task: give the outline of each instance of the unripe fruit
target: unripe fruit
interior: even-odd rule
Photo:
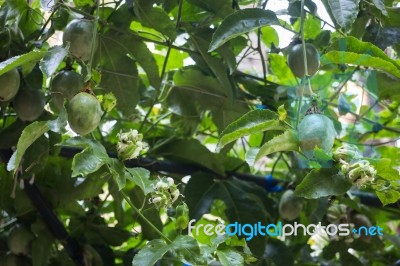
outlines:
[[[51,94],[52,100],[55,105],[58,109],[61,109],[63,105],[65,99],[69,100],[75,95],[79,92],[84,85],[83,77],[79,74],[73,71],[62,71],[55,76],[52,81],[51,86]]]
[[[314,153],[314,148],[317,146],[322,149],[326,152],[329,153],[332,149],[336,133],[333,123],[329,118],[324,115],[320,114],[309,114],[311,115],[306,115],[299,125],[298,128],[299,137],[301,150],[308,158],[312,158]]]
[[[20,76],[16,68],[13,69],[5,73],[0,76],[0,101],[8,101],[12,99],[17,93],[20,85]]]
[[[283,193],[283,194],[280,200],[279,205],[279,213],[282,218],[286,220],[291,221],[295,219],[299,216],[303,206],[301,198],[294,196],[294,194],[293,190],[288,190]]]
[[[34,238],[34,235],[28,230],[25,227],[21,226],[15,226],[11,231],[8,237],[8,246],[11,252],[18,255],[20,254],[24,255],[28,255],[30,252],[30,245]]]
[[[84,92],[81,92],[73,97],[69,103],[67,108],[68,116],[68,122],[72,130],[77,133],[81,135],[85,135],[90,133],[99,125],[101,117],[103,113],[99,102],[96,97]]]
[[[305,70],[303,51],[303,44],[295,44],[290,50],[287,57],[288,64],[294,75],[300,78],[302,78],[306,75]],[[318,71],[320,64],[320,60],[318,51],[315,46],[309,43],[305,43],[306,49],[307,69],[308,76],[312,76]]]
[[[13,102],[13,106],[15,110],[18,117],[23,121],[34,121],[43,113],[45,104],[45,96],[43,90],[34,90],[22,87],[15,98]]]
[[[70,44],[69,51],[74,57],[79,59],[83,61],[87,61],[90,57],[92,49],[93,36],[93,32],[95,25],[93,21],[82,19],[74,19],[67,25],[64,31],[63,38],[63,43],[65,47],[69,42]]]

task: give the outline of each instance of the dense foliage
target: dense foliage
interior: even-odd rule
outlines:
[[[396,0],[321,0],[329,17],[323,17],[312,0],[280,1],[289,7],[275,12],[268,9],[268,1],[259,0],[0,0],[0,265],[183,265],[396,265],[400,262],[400,149],[400,2]],[[350,223],[353,227],[380,225],[384,236],[317,236],[255,237],[247,241],[241,236],[188,234],[188,223],[196,218],[196,225],[227,223],[256,224],[301,223],[305,225]],[[289,45],[282,44],[280,31],[295,36]]]

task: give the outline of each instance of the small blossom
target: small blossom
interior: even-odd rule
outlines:
[[[151,202],[155,204],[156,208],[168,208],[172,206],[173,204],[179,197],[181,195],[179,190],[171,177],[163,177],[158,180],[153,186],[154,190],[152,193],[152,197]]]
[[[143,139],[143,135],[139,134],[137,130],[131,130],[131,131],[123,133],[122,132],[118,134],[119,140],[117,144],[117,148],[118,156],[121,160],[126,160],[136,158],[143,152],[147,151],[148,149],[148,145],[146,142],[142,141]]]
[[[375,179],[377,172],[375,168],[366,160],[361,160],[349,166],[348,177],[353,183],[354,184],[359,187],[363,187],[373,182]]]
[[[167,181],[169,186],[172,186],[174,184],[174,180],[170,177],[167,177]]]

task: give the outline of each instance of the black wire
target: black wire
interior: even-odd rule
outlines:
[[[152,172],[162,172],[185,175],[190,175],[198,171],[213,173],[213,177],[217,177],[222,179],[233,176],[242,180],[252,182],[264,188],[266,187],[267,181],[266,177],[262,176],[236,172],[226,172],[224,176],[219,175],[204,167],[197,165],[184,164],[165,160],[158,160],[150,158],[139,158],[125,161],[125,165],[130,168],[135,167],[142,167]],[[352,194],[360,198],[361,203],[370,206],[379,208],[383,206],[379,199],[374,194],[358,191],[351,191]],[[70,158],[81,151],[80,149],[67,147],[62,147],[60,154],[60,156]],[[274,178],[268,182],[271,187],[279,184],[286,184],[289,182]],[[395,203],[384,206],[387,207],[391,207],[398,208],[399,203]],[[116,158],[116,154],[109,153],[109,157]]]
[[[29,179],[24,179],[24,190],[27,195],[42,217],[48,228],[54,237],[61,242],[70,258],[74,261],[77,266],[84,266],[83,257],[83,252],[82,248],[76,240],[70,237],[62,222],[59,219],[57,215],[45,199],[35,184],[30,184]]]

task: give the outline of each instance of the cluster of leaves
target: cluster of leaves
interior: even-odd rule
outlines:
[[[400,62],[397,55],[400,51],[400,11],[397,0],[382,1],[322,0],[332,23],[318,16],[316,4],[309,0],[289,1],[288,9],[276,13],[266,9],[267,1],[243,0],[138,0],[114,1],[0,0],[0,75],[17,68],[24,82],[44,92],[48,103],[42,115],[32,123],[23,122],[16,116],[12,102],[0,102],[0,257],[10,256],[9,233],[17,224],[26,227],[35,236],[29,240],[30,251],[18,255],[19,263],[38,265],[73,265],[67,250],[60,248],[55,236],[50,233],[48,217],[40,215],[20,184],[21,179],[28,179],[37,186],[52,209],[56,211],[70,235],[82,248],[86,265],[180,265],[184,262],[196,265],[292,265],[299,263],[310,265],[328,264],[359,265],[363,264],[388,265],[399,260],[400,241],[394,232],[399,225],[400,212],[390,207],[375,208],[364,205],[354,188],[331,155],[317,148],[314,161],[303,158],[295,128],[313,100],[305,94],[300,96],[298,87],[309,86],[318,99],[325,115],[331,118],[338,133],[334,149],[345,143],[354,143],[377,172],[374,182],[363,189],[376,195],[384,205],[396,203],[400,199],[399,148],[394,145],[399,140]],[[201,234],[189,236],[183,221],[197,218],[197,225],[237,222],[242,224],[275,223],[281,220],[277,211],[281,193],[274,193],[251,182],[240,180],[232,176],[249,177],[249,173],[272,176],[295,190],[295,195],[305,199],[298,221],[304,224],[327,222],[326,213],[333,197],[356,213],[362,213],[374,224],[379,224],[385,232],[385,236],[346,242],[340,239],[330,239],[315,253],[309,238],[300,234],[285,239],[257,237],[247,242],[242,238]],[[72,69],[81,74],[93,92],[102,102],[105,113],[97,130],[87,137],[77,137],[68,129],[66,110],[57,111],[53,106],[49,85],[56,74],[65,69]],[[159,173],[138,167],[130,168],[115,157],[120,131],[137,130],[149,147],[144,156],[165,160],[174,165],[163,169],[176,181],[188,208],[188,217],[178,214],[181,198],[167,210],[153,203]],[[281,46],[277,29],[297,33],[304,26],[304,40],[314,45],[321,53],[321,69],[315,76],[298,81],[286,63],[287,47]],[[88,62],[73,59],[68,47],[54,41],[72,19],[83,18],[96,22],[97,43]],[[257,56],[259,64],[247,70],[246,59]],[[307,12],[302,22],[301,16],[303,3]],[[350,90],[349,82],[361,91]],[[67,158],[68,153],[74,152],[73,158]],[[166,195],[168,188],[160,194]]]

